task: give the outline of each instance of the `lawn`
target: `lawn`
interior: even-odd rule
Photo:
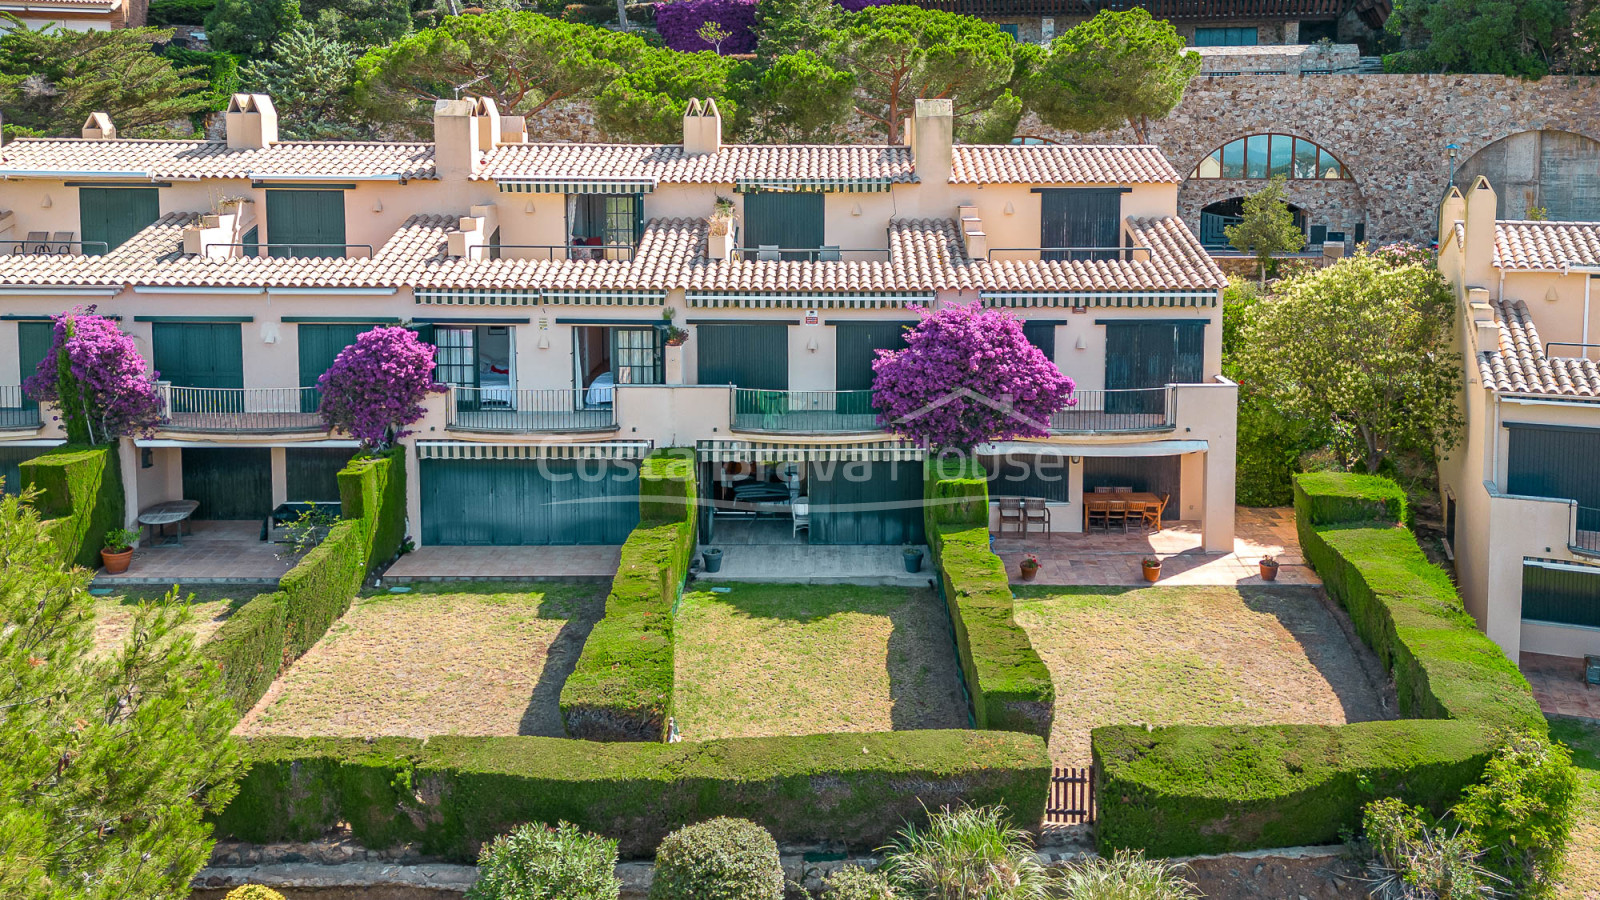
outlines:
[[[559,709],[560,689],[573,668],[589,630],[603,613],[605,586],[588,584],[448,584],[417,585],[409,594],[374,593],[357,598],[352,607],[305,656],[290,666],[235,731],[247,735],[342,736],[519,735],[564,736]]]
[[[171,588],[131,586],[107,596],[95,598],[94,654],[101,655],[115,651],[128,635],[141,601],[161,601]],[[187,599],[192,609],[192,618],[186,627],[194,636],[197,644],[204,643],[237,608],[257,596],[258,588],[245,586],[201,585],[192,588],[179,588],[179,596]]]
[[[841,585],[815,586],[736,584],[727,593],[706,591],[685,594],[677,619],[674,716],[686,741],[736,737],[968,727],[945,608],[929,590]]]
[[[1600,900],[1600,725],[1564,718],[1550,718],[1552,736],[1572,747],[1575,766],[1579,769],[1580,789],[1577,803],[1578,821],[1571,839],[1563,885],[1557,889],[1556,896],[1573,900]]]
[[[1353,645],[1320,599],[1321,587],[1157,587],[1139,588],[1095,587],[1019,587],[1015,615],[1052,673],[1058,702],[1049,746],[1058,766],[1088,766],[1090,729],[1109,724],[1191,725],[1336,724],[1392,717],[1393,699],[1384,700],[1369,680],[1358,655],[1370,652]]]

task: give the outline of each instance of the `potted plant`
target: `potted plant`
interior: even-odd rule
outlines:
[[[730,198],[718,195],[715,200],[712,214],[708,221],[709,233],[713,236],[720,236],[727,235],[731,228],[734,216],[734,203]]]
[[[1275,557],[1268,555],[1261,559],[1259,565],[1261,578],[1265,581],[1274,581],[1278,575],[1279,564]]]
[[[1038,559],[1035,555],[1030,553],[1025,555],[1020,563],[1020,572],[1023,581],[1033,581],[1036,577],[1040,564]]]
[[[703,568],[706,573],[714,573],[719,572],[722,562],[722,550],[718,548],[707,548],[702,551]]]
[[[1142,563],[1142,568],[1144,576],[1147,582],[1153,583],[1157,581],[1161,572],[1162,562],[1160,558],[1151,556],[1143,558]]]
[[[663,341],[666,346],[675,347],[680,347],[687,342],[690,333],[685,329],[674,325],[675,310],[668,308],[663,310],[662,318],[666,323],[663,329]]]
[[[913,573],[920,571],[923,557],[923,552],[920,548],[914,547],[908,547],[903,550],[903,560],[906,572]]]
[[[126,528],[113,528],[106,534],[105,547],[100,551],[104,568],[106,574],[120,574],[126,572],[129,567],[133,553],[133,545],[139,538],[139,532]]]

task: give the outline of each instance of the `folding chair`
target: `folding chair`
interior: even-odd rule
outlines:
[[[779,261],[781,257],[779,245],[768,244],[758,245],[757,256],[757,261]]]
[[[1159,533],[1162,529],[1162,518],[1166,507],[1170,499],[1170,494],[1162,493],[1159,503],[1146,504],[1143,516],[1143,524],[1153,533]]]
[[[78,255],[80,248],[72,242],[76,232],[68,231],[59,231],[54,233],[52,240],[53,244],[52,253],[59,255]]]
[[[28,233],[26,240],[16,248],[15,253],[20,254],[50,254],[49,231],[33,231]]]

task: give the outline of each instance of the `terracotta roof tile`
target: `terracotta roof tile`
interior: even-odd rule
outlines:
[[[1132,184],[1141,183],[1178,183],[1182,179],[1158,147],[1145,145],[957,145],[954,149],[952,183],[973,184],[1006,183],[1046,184],[1075,183]]]
[[[725,145],[718,153],[690,156],[679,145],[598,144],[594,143],[533,143],[498,147],[489,155],[485,169],[472,177],[479,180],[514,178],[653,178],[663,183],[732,184],[741,180],[873,180],[897,183],[915,182],[910,149],[902,146],[842,145]]]
[[[432,143],[336,142],[281,142],[264,149],[229,149],[225,142],[168,140],[21,138],[0,148],[0,173],[94,173],[135,175],[153,178],[232,178],[304,176],[363,178],[388,177],[427,179],[436,177]]]
[[[1572,357],[1548,356],[1526,304],[1520,300],[1491,302],[1499,329],[1499,347],[1494,350],[1480,350],[1478,362],[1483,383],[1501,393],[1592,398],[1600,397],[1600,367],[1594,360]]]
[[[1600,265],[1600,222],[1512,221],[1497,221],[1494,265],[1508,269],[1559,269],[1567,265],[1588,266]]]

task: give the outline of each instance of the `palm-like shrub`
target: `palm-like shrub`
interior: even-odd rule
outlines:
[[[822,900],[901,900],[902,895],[892,886],[885,874],[855,866],[845,866],[828,879]]]
[[[1087,861],[1069,870],[1061,881],[1062,895],[1067,900],[1181,900],[1197,896],[1188,882],[1178,874],[1177,867],[1164,861],[1144,859],[1142,851],[1117,851],[1111,859],[1101,858]]]
[[[586,832],[574,825],[563,822],[553,829],[537,824],[522,825],[482,848],[479,859],[479,879],[468,891],[468,900],[617,900],[621,885],[615,874],[618,842]]]
[[[1010,825],[1003,807],[962,807],[934,813],[926,827],[907,825],[896,842],[885,849],[888,854],[884,869],[892,883],[913,900],[1043,900],[1051,895],[1052,877],[1038,861],[1029,834]]]
[[[658,849],[649,900],[781,900],[784,889],[784,877],[775,840],[765,829],[746,819],[717,818],[705,822],[683,827],[668,835]]]

